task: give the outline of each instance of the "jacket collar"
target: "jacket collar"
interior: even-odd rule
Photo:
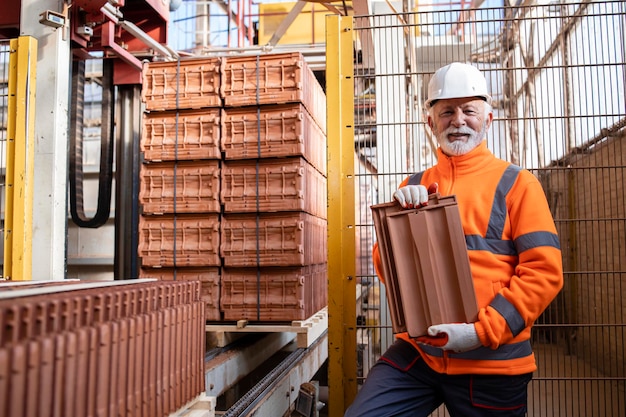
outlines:
[[[452,169],[458,174],[467,174],[479,171],[490,163],[495,157],[487,147],[486,140],[483,140],[478,146],[466,154],[458,156],[449,156],[443,153],[440,147],[437,149],[438,161],[437,165],[439,169],[446,170]]]

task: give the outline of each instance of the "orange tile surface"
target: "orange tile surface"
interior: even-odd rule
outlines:
[[[221,159],[220,140],[220,108],[210,108],[199,111],[195,110],[168,111],[144,113],[142,135],[140,147],[144,160],[151,161],[191,160],[208,159]]]
[[[268,321],[290,321],[307,319],[321,309],[327,304],[327,264],[321,264],[295,268],[288,267],[280,268],[225,268],[223,274],[220,303],[223,311],[225,320],[238,320],[242,319]]]
[[[140,268],[140,278],[154,278],[163,281],[200,281],[200,300],[204,302],[205,306],[205,320],[210,321],[217,321],[222,319],[219,305],[220,289],[220,283],[221,279],[220,268],[216,267],[206,267],[204,268]]]
[[[208,160],[206,161],[193,161],[167,162],[143,164],[140,171],[140,188],[139,199],[144,214],[185,213],[218,213],[222,210],[219,198],[220,182],[220,172],[219,161]]]
[[[406,332],[407,328],[404,312],[403,299],[399,292],[399,285],[397,277],[395,261],[392,252],[387,221],[387,215],[399,212],[401,208],[397,203],[393,202],[376,205],[371,207],[373,221],[374,223],[381,261],[381,273],[385,281],[386,293],[392,325],[392,329],[394,333]]]
[[[326,133],[326,98],[323,90],[304,58],[298,51],[291,53],[276,53],[223,58],[221,93],[226,107],[232,107],[269,104],[280,104],[301,102],[307,109],[322,131]]]
[[[275,157],[302,156],[326,176],[326,136],[319,126],[315,123],[306,108],[300,103],[283,105],[267,105],[237,108],[224,108],[221,117],[222,134],[220,143],[226,160]]]
[[[191,58],[178,61],[156,62],[149,62],[145,64],[142,73],[143,80],[142,91],[142,98],[148,111],[159,110],[194,109],[209,107],[219,107],[223,104],[219,94],[221,80],[220,75],[221,58]]]
[[[244,213],[257,212],[303,211],[322,218],[326,218],[327,203],[327,185],[325,177],[303,158],[272,158],[259,160],[229,161],[224,162],[221,174],[221,188],[220,197],[223,204],[225,213]]]
[[[0,416],[29,416],[42,415],[42,410],[56,410],[55,414],[66,417],[96,415],[169,415],[205,391],[203,366],[206,331],[199,282],[142,282],[123,285],[80,289],[17,297],[0,301],[0,321],[3,331],[0,335],[0,385],[3,389]]]
[[[202,215],[181,215],[141,216],[139,223],[139,240],[138,251],[142,267],[204,266],[221,266],[221,261],[219,256],[220,222],[220,216],[216,214],[206,214]]]
[[[325,263],[327,259],[327,221],[303,212],[283,213],[239,214],[224,214],[221,225],[221,243],[220,252],[223,258],[223,265],[232,267],[303,266]]]

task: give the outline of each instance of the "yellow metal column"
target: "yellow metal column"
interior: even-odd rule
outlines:
[[[345,410],[353,400],[357,391],[356,314],[356,290],[355,225],[354,132],[353,25],[352,18],[333,15],[326,18],[326,75],[328,155],[328,304],[329,319],[328,332],[329,347],[328,351],[329,417],[343,416]]]
[[[8,84],[8,102],[6,166],[6,182],[3,277],[12,280],[32,280],[32,232],[34,157],[35,70],[37,62],[37,39],[24,36],[10,41],[9,75]]]

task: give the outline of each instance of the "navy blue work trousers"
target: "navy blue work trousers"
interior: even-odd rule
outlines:
[[[344,417],[425,417],[429,415],[443,403],[452,417],[524,417],[527,409],[527,387],[532,377],[532,373],[515,376],[491,375],[450,375],[438,373],[429,368],[414,347],[404,340],[397,340],[371,369],[355,400],[346,413]]]

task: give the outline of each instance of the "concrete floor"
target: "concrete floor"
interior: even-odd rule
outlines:
[[[609,379],[588,364],[570,355],[566,355],[562,347],[550,344],[533,344],[538,364],[538,370],[529,390],[529,417],[609,417],[626,416],[626,388],[623,380]]]

